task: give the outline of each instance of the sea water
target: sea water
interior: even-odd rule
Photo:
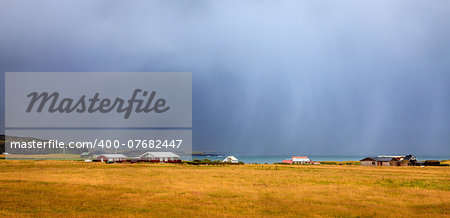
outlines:
[[[238,155],[228,154],[235,156],[238,160],[248,164],[254,163],[258,163],[262,164],[266,163],[270,164],[275,163],[279,163],[287,159],[291,159],[293,155]],[[350,155],[346,156],[342,155],[343,156],[321,155],[308,155],[311,161],[358,161],[366,157],[373,156],[378,156],[376,155]],[[427,160],[450,160],[450,155],[433,156],[427,155],[419,155],[415,157],[420,161]],[[211,161],[218,160],[224,160],[227,155],[221,156],[202,156],[182,157],[183,160],[187,160],[200,159],[198,160],[206,159],[213,160]]]

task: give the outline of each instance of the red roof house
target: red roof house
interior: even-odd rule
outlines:
[[[292,164],[292,159],[288,160],[283,160],[282,163],[291,164]]]

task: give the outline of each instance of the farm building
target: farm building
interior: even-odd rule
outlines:
[[[99,161],[111,161],[115,162],[120,161],[124,161],[126,160],[126,156],[125,156],[121,154],[102,154],[98,156],[97,156],[96,160]]]
[[[367,157],[365,158],[360,160],[361,164],[361,166],[396,166],[397,164],[397,159],[396,159],[393,157]]]
[[[307,156],[292,156],[292,158],[290,159],[283,160],[282,163],[289,164],[319,164],[319,162],[315,162],[310,160]]]
[[[295,164],[305,164],[310,163],[311,160],[306,156],[293,156],[292,159],[292,163]]]
[[[405,166],[416,165],[417,161],[416,157],[410,154],[411,155],[403,156],[385,156],[367,157],[361,160],[360,161],[362,166]]]
[[[405,156],[403,160],[408,162],[406,163],[409,165],[417,165],[417,161],[416,157],[410,154],[406,156]]]
[[[238,163],[238,159],[236,157],[232,156],[228,156],[221,162],[223,162]]]
[[[87,159],[92,158],[93,157],[93,153],[88,152],[84,152],[80,154],[80,158]]]
[[[93,151],[91,152],[90,153],[91,157],[89,157],[93,159],[91,160],[97,160],[97,157],[103,154],[105,152],[103,151]]]
[[[288,159],[286,160],[282,160],[282,163],[288,164],[292,164],[292,159]]]
[[[161,162],[179,162],[181,161],[180,156],[179,156],[172,152],[147,152],[139,156],[139,159],[142,160],[152,161]]]

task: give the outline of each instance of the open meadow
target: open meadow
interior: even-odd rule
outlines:
[[[0,160],[0,216],[135,216],[170,217],[177,216],[240,217],[257,217],[280,216],[286,217],[317,216],[407,217],[450,217],[450,167],[374,167],[321,165],[323,166],[257,165],[197,166],[178,164],[119,164],[89,163],[78,161],[62,161]]]

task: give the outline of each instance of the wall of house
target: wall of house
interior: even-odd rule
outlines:
[[[385,162],[381,162],[382,164],[382,166],[391,166],[391,163],[387,161]]]
[[[398,162],[399,163],[400,162],[396,161],[390,161],[390,165],[393,166],[399,166]]]
[[[303,161],[293,161],[294,164],[304,164],[307,162]]]
[[[361,165],[364,166],[376,166],[376,162],[372,161],[361,161]]]

